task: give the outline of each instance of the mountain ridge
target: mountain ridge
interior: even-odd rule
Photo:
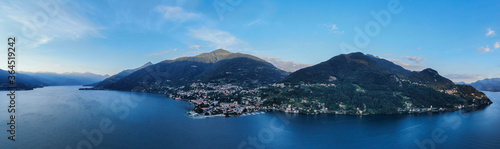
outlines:
[[[221,49],[213,51],[190,57],[183,57],[172,60],[166,60],[135,72],[121,79],[116,82],[102,87],[105,89],[128,90],[135,91],[158,92],[164,91],[167,86],[172,87],[185,86],[194,83],[209,83],[232,83],[244,86],[256,86],[260,84],[275,81],[279,81],[287,74],[273,65],[257,57],[251,55],[239,53],[234,53]],[[269,75],[265,78],[264,74]]]
[[[457,85],[450,80],[442,76],[435,69],[427,68],[420,71],[410,71],[383,58],[359,52],[338,55],[318,64],[298,70],[290,74],[255,56],[218,49],[214,51],[190,57],[184,57],[163,61],[138,70],[112,83],[103,86],[102,89],[161,93],[176,99],[196,99],[194,111],[199,114],[223,114],[236,115],[243,114],[242,107],[246,112],[271,109],[289,112],[310,114],[325,113],[350,114],[383,114],[406,113],[433,111],[452,111],[465,108],[488,105],[492,103],[485,94],[468,85]],[[231,110],[221,111],[218,102],[227,103],[234,103]],[[204,104],[199,104],[198,100],[202,100]]]

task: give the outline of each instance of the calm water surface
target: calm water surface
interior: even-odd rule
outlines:
[[[415,148],[435,146],[437,148],[500,148],[500,93],[485,92],[495,102],[486,108],[472,112],[463,111],[444,113],[404,115],[375,115],[363,116],[337,115],[300,115],[269,112],[265,114],[241,117],[225,118],[192,119],[184,115],[192,108],[187,102],[169,99],[160,94],[152,94],[116,91],[80,91],[78,86],[64,87],[48,87],[27,91],[19,91],[17,97],[17,134],[15,143],[8,140],[6,129],[9,116],[7,112],[8,101],[7,96],[3,95],[0,102],[0,118],[2,131],[0,141],[0,148],[78,148],[78,143],[83,148],[90,144],[94,148],[254,148]],[[113,130],[107,134],[99,126],[105,122],[109,123]],[[82,132],[94,132],[90,140]]]

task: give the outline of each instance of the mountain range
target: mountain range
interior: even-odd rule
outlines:
[[[37,79],[31,76],[20,73],[16,73],[16,85],[19,90],[31,90],[38,87],[42,87],[46,85],[38,79]],[[10,85],[8,80],[8,76],[10,76],[9,72],[0,69],[0,78],[4,78],[2,79],[0,79],[0,90],[8,90],[8,88]]]
[[[471,83],[461,82],[455,82],[455,84],[468,85],[470,85],[479,90],[484,91],[496,92],[500,92],[500,78],[486,78],[488,79],[479,80],[475,82]]]
[[[471,85],[456,84],[441,75],[435,70],[428,68],[421,71],[410,71],[385,59],[368,54],[364,54],[359,52],[339,55],[318,64],[301,69],[291,73],[281,70],[270,63],[256,56],[240,53],[234,53],[221,49],[191,57],[182,57],[171,60],[167,60],[154,64],[149,62],[137,68],[125,70],[112,76],[106,76],[89,73],[33,73],[25,72],[17,73],[16,77],[18,89],[32,89],[38,87],[64,85],[93,85],[92,89],[133,91],[161,93],[173,98],[186,99],[203,99],[209,102],[218,101],[226,103],[230,102],[243,107],[233,107],[241,111],[230,110],[233,114],[237,113],[242,114],[241,108],[248,110],[271,109],[284,111],[311,114],[320,113],[365,114],[387,114],[407,112],[434,111],[451,111],[464,108],[488,105],[492,103],[485,94],[477,90],[473,86],[482,90],[497,91],[499,79],[487,79],[476,82]],[[201,104],[194,109],[198,112],[206,112],[207,105]],[[0,89],[7,89],[8,85],[7,79],[2,79],[0,83]],[[8,78],[8,72],[0,69],[0,77]],[[207,113],[223,113],[219,108],[211,106],[214,110]]]
[[[35,72],[37,73],[29,72],[20,72],[23,74],[28,75],[36,79],[44,84],[44,86],[58,86],[79,85],[83,85],[102,81],[104,79],[110,75],[100,75],[88,72],[84,73],[63,73],[41,72]]]
[[[294,72],[290,74],[255,56],[218,49],[212,52],[206,53],[191,57],[183,57],[172,60],[166,60],[156,64],[147,64],[134,70],[126,70],[99,83],[94,89],[104,89],[161,93],[166,94],[173,98],[219,100],[223,102],[233,102],[243,104],[247,107],[258,107],[266,109],[272,108],[287,112],[314,113],[325,112],[329,113],[360,114],[370,114],[430,111],[450,111],[470,107],[488,105],[492,103],[485,94],[468,85],[457,85],[450,80],[442,76],[435,70],[428,68],[421,71],[410,71],[387,60],[369,54],[355,53],[338,55],[326,61]],[[203,112],[202,107],[196,107],[196,111]]]

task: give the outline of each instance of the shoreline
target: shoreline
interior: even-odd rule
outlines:
[[[265,114],[268,112],[261,111],[246,113],[239,115],[229,115],[221,114],[211,115],[207,115],[199,114],[193,111],[189,111],[186,113],[188,117],[195,119],[202,119],[216,117],[228,117],[226,118],[233,117],[240,117],[247,116],[258,115]]]
[[[215,117],[232,117],[247,116],[264,114],[268,112],[281,112],[289,114],[312,115],[324,114],[339,115],[356,115],[360,116],[367,115],[388,115],[411,114],[418,114],[429,113],[427,114],[436,113],[444,113],[460,111],[464,110],[467,111],[474,111],[483,109],[487,107],[492,104],[486,105],[469,105],[462,108],[451,109],[445,108],[439,109],[441,108],[433,108],[429,110],[421,111],[399,111],[392,113],[361,113],[363,114],[355,113],[342,113],[334,111],[330,112],[305,113],[295,112],[287,112],[283,110],[277,109],[261,108],[257,109],[258,111],[251,112],[239,114],[227,114],[205,115],[197,113],[192,110],[186,112],[186,115],[191,118],[197,119],[201,119]],[[191,101],[191,99],[177,99],[169,97],[167,94],[157,93],[152,92],[130,91],[132,92],[151,93],[156,94],[160,94],[165,95],[169,100],[169,98],[173,100],[187,101],[191,106],[195,106]],[[83,88],[79,88],[78,90],[110,90],[108,89],[84,88]],[[422,109],[428,109],[426,108],[419,108]],[[114,89],[109,91],[115,91]],[[191,115],[188,113],[192,113]]]
[[[409,114],[407,115],[416,114],[429,114],[440,113],[438,114],[451,113],[460,111],[471,112],[481,110],[487,107],[492,104],[488,104],[490,105],[475,105],[464,108],[453,110],[435,110],[427,111],[411,112],[405,111],[407,112],[391,113],[385,113],[365,114],[367,113],[362,114],[340,113],[329,112],[325,113],[304,113],[286,112],[282,110],[272,109],[265,109],[260,111],[254,112],[244,113],[240,115],[227,115],[223,114],[211,115],[205,115],[199,114],[192,110],[187,112],[187,116],[194,119],[200,119],[216,117],[233,117],[248,116],[264,114],[271,112],[278,112],[287,114],[306,115],[318,115],[322,114],[331,115],[348,115],[357,116],[378,115],[404,115]],[[186,101],[190,101],[185,99],[180,99]],[[178,99],[174,99],[174,100],[178,100]]]
[[[279,113],[289,114],[300,115],[338,115],[355,116],[359,116],[380,115],[404,115],[425,114],[443,114],[457,112],[461,111],[468,112],[473,112],[478,110],[482,110],[488,106],[475,106],[475,107],[459,109],[460,110],[446,111],[428,111],[424,112],[400,113],[391,113],[365,114],[361,114],[363,115],[357,114],[348,114],[324,113],[308,114],[300,113],[286,112],[279,110],[271,110],[255,112],[248,113],[240,115],[231,115],[227,116],[223,114],[211,115],[205,115],[197,114],[197,116],[186,115],[187,117],[195,119],[203,119],[210,118],[223,117],[227,118],[234,117],[241,117],[257,115],[272,113],[276,112]],[[189,113],[191,112],[196,113],[193,111],[189,111],[185,113]]]

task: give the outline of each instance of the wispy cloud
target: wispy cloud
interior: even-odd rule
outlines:
[[[206,51],[201,50],[198,50],[196,51],[190,51],[186,53],[191,55],[195,54],[200,54]]]
[[[404,56],[403,59],[406,59],[414,62],[419,63],[425,60],[426,59],[424,59],[417,57]]]
[[[37,46],[42,45],[50,42],[53,38],[45,36],[46,35],[42,35],[41,37],[40,35],[40,38],[34,41],[33,42],[30,46],[29,44],[29,47],[39,47]]]
[[[486,36],[494,36],[495,35],[495,31],[493,30],[490,29],[492,28],[488,28],[488,33],[487,31]]]
[[[193,49],[200,49],[202,47],[199,45],[192,45],[188,48]]]
[[[261,19],[258,19],[248,24],[247,25],[247,26],[251,26],[257,24],[261,22]]]
[[[490,46],[485,46],[487,47],[479,47],[477,50],[477,51],[482,52],[489,52],[492,50],[488,47]]]
[[[200,17],[200,15],[195,13],[187,12],[180,7],[164,6],[158,6],[157,8],[156,6],[156,11],[162,13],[165,19],[173,21],[177,21],[182,22]]]
[[[215,29],[211,29],[204,27],[203,28],[195,29],[190,29],[189,34],[189,35],[195,39],[200,40],[207,42],[208,42],[208,46],[214,49],[218,49],[220,48],[228,50],[244,50],[242,49],[246,44],[246,43],[228,32]]]
[[[495,50],[496,49],[500,48],[500,42],[496,42],[494,45]]]
[[[417,64],[409,64],[399,60],[389,59],[385,59],[392,62],[406,69],[414,71],[420,71],[424,69],[425,67],[423,65]]]
[[[329,24],[323,24],[324,28],[325,26],[329,31],[329,33],[339,34],[343,34],[344,32],[345,31],[340,31],[338,26],[335,24],[327,25]]]
[[[41,5],[36,5],[41,2],[34,0],[28,0],[26,1],[11,1],[3,3],[0,3],[0,19],[4,21],[0,29],[0,33],[8,33],[15,34],[24,39],[23,44],[30,48],[34,48],[58,39],[70,39],[74,40],[89,36],[101,36],[98,31],[103,28],[98,27],[89,19],[85,15],[73,10],[77,8],[88,7],[74,2],[61,3],[58,1],[52,1],[46,2],[51,5],[46,9],[42,8]]]
[[[178,50],[176,47],[175,49],[165,50],[160,52],[154,53],[152,53],[145,56],[153,57],[151,56],[157,56],[169,53],[170,52],[174,52]]]
[[[309,64],[301,63],[289,60],[282,60],[282,58],[276,57],[260,57],[263,59],[269,62],[277,67],[281,69],[289,72],[293,72],[300,69],[311,66],[311,64]]]

